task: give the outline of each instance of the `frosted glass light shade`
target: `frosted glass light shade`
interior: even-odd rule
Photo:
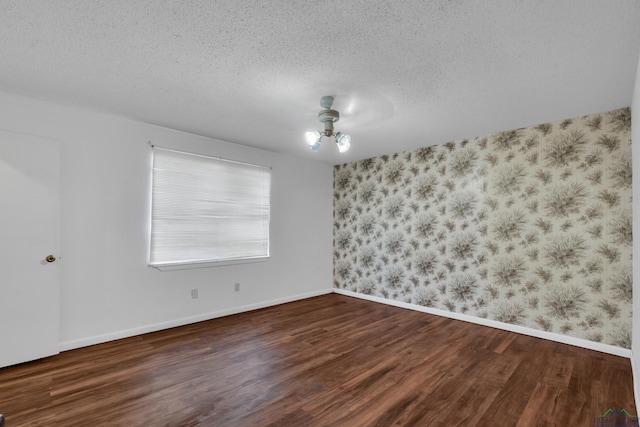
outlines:
[[[350,146],[350,142],[351,138],[350,135],[341,133],[340,131],[336,136],[336,142],[340,153],[343,153],[349,150]]]
[[[313,145],[309,146],[309,147],[312,151],[317,152],[319,149],[321,144],[320,140]]]
[[[305,138],[306,142],[310,148],[314,147],[317,143],[319,148],[319,143],[321,136],[319,131],[309,131],[305,133]],[[314,150],[315,151],[318,149]]]

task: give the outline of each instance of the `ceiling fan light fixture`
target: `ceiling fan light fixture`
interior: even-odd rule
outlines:
[[[339,121],[340,116],[338,111],[331,109],[334,98],[330,96],[325,96],[321,98],[320,104],[323,109],[318,114],[318,119],[324,126],[324,132],[314,131],[309,131],[305,133],[305,140],[310,149],[314,152],[318,150],[322,142],[322,137],[334,137],[340,153],[346,152],[350,147],[351,136],[340,132],[334,133],[334,123]]]

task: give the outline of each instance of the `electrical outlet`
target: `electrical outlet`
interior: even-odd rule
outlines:
[[[240,290],[240,283],[235,283],[234,287],[234,291],[237,292],[241,291]]]
[[[193,299],[197,299],[198,297],[198,289],[192,289],[191,292],[191,298]]]

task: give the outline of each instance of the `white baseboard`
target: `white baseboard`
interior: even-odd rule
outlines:
[[[545,339],[614,355],[629,358],[631,358],[631,350],[610,345],[550,332],[543,331],[531,328],[499,322],[494,320],[486,319],[459,313],[451,312],[418,305],[404,302],[391,300],[340,289],[333,288],[333,292],[339,294],[359,298],[384,304],[418,311],[472,323]]]
[[[185,325],[249,311],[268,307],[299,300],[332,293],[334,289],[326,289],[267,301],[236,307],[229,309],[206,313],[198,315],[139,327],[81,339],[62,342],[60,344],[60,351],[65,351],[138,335]]]
[[[431,314],[504,330],[514,332],[589,349],[623,357],[630,358],[635,379],[635,372],[640,373],[634,366],[630,350],[610,345],[539,330],[458,313],[441,310],[409,303],[382,298],[334,288],[317,291],[266,301],[198,315],[139,327],[81,339],[61,342],[59,351],[65,351],[166,329],[263,308],[331,293],[335,293],[367,300],[388,305],[419,311]],[[636,398],[640,397],[640,390],[634,390]],[[640,386],[634,380],[634,388]],[[640,408],[640,404],[636,407]]]

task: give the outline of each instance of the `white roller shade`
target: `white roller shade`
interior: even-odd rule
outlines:
[[[269,253],[270,186],[271,170],[266,167],[225,160],[194,154],[153,147],[152,210],[150,256],[149,265],[156,266],[186,264],[268,257]]]

